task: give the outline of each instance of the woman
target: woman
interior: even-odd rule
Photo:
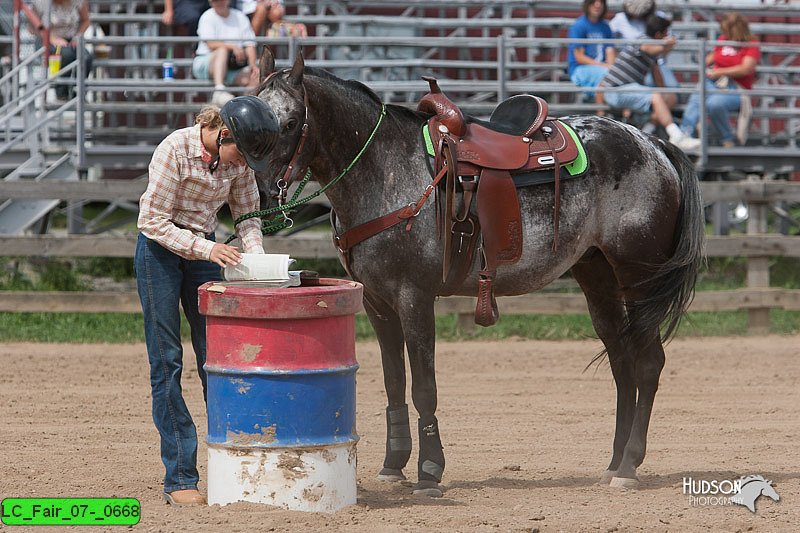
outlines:
[[[214,229],[217,224],[217,212],[227,200],[234,218],[255,210],[259,207],[259,195],[253,172],[248,165],[262,171],[267,164],[266,156],[277,138],[278,124],[273,112],[265,102],[253,96],[243,96],[232,99],[221,109],[206,106],[198,115],[195,126],[174,131],[159,144],[150,163],[148,187],[140,200],[139,233],[134,260],[138,291],[143,310],[146,343],[150,367],[153,419],[161,437],[161,455],[166,471],[164,482],[165,500],[171,504],[200,504],[206,502],[196,488],[199,478],[196,466],[197,440],[196,429],[181,393],[182,353],[179,302],[183,308],[191,330],[191,337],[205,399],[206,377],[203,367],[206,357],[205,320],[198,310],[198,287],[207,281],[220,280],[220,267],[239,264],[242,255],[235,247],[215,242]],[[237,230],[245,253],[264,253],[259,219],[250,219],[239,224]]]
[[[568,50],[568,74],[574,84],[581,87],[596,87],[614,62],[616,54],[613,45],[609,43],[597,44],[570,43]],[[568,31],[568,39],[612,39],[613,35],[610,26],[604,19],[607,9],[605,0],[583,0],[583,15],[577,19]]]
[[[87,0],[43,0],[33,0],[31,7],[41,20],[39,26],[35,29],[40,38],[44,40],[44,26],[48,5],[50,3],[50,44],[49,51],[51,55],[60,50],[62,70],[77,59],[77,39],[91,24]],[[55,89],[56,97],[61,100],[67,99],[74,93],[68,84],[56,84]],[[93,57],[84,47],[85,67],[85,77],[89,74],[92,68]]]
[[[706,109],[713,129],[718,135],[721,144],[726,147],[735,147],[735,134],[729,122],[729,114],[739,111],[742,105],[742,100],[746,99],[744,108],[749,108],[749,97],[740,94],[737,89],[752,89],[755,79],[756,66],[760,60],[761,55],[757,40],[750,31],[747,21],[738,12],[732,12],[725,15],[720,24],[721,30],[720,41],[735,41],[752,45],[750,46],[717,45],[706,57],[706,87],[708,91],[705,101]],[[700,113],[699,94],[695,93],[690,98],[684,112],[681,128],[686,134],[693,134],[698,125]],[[741,129],[740,142],[744,142],[747,123]]]

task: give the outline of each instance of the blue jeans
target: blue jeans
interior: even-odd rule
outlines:
[[[75,47],[65,46],[60,48],[61,60],[61,69],[65,68],[77,59],[77,51]],[[75,91],[69,84],[59,84],[55,86],[55,93],[60,98],[66,99],[74,96]],[[84,72],[86,78],[91,73],[93,65],[94,56],[84,49],[84,55],[85,59],[84,64],[85,69]],[[56,46],[50,45],[50,54],[56,53]],[[73,71],[69,76],[74,79],[77,71]]]
[[[597,65],[578,65],[573,70],[570,76],[571,81],[577,86],[582,87],[596,87],[600,82],[608,71],[608,68]],[[586,98],[594,99],[594,91],[588,91],[584,93]]]
[[[191,329],[191,337],[205,399],[206,395],[206,375],[203,368],[206,358],[205,319],[198,311],[198,287],[208,281],[220,281],[220,267],[208,261],[186,260],[139,233],[134,260],[138,291],[143,310],[146,345],[149,359],[152,396],[152,416],[161,438],[161,455],[166,471],[164,479],[164,492],[186,489],[196,489],[199,477],[196,465],[197,451],[197,437],[196,428],[182,395],[181,380],[183,357],[180,330],[181,321],[179,303],[183,308]]]
[[[611,108],[618,109],[629,109],[634,112],[639,113],[650,113],[652,106],[653,93],[645,91],[651,88],[637,83],[632,83],[618,87],[635,90],[632,92],[607,92],[603,94],[606,102]],[[643,92],[636,92],[637,89],[642,89]]]
[[[659,66],[662,76],[664,87],[679,87],[680,85],[671,69],[664,64],[659,64]],[[646,75],[645,80],[643,84],[651,87],[655,87],[655,83],[654,78],[651,72]]]
[[[726,91],[706,95],[706,111],[714,131],[718,134],[720,142],[734,141],[735,135],[729,121],[729,114],[738,112],[740,107],[740,95],[738,91],[730,89]],[[680,128],[684,133],[694,136],[694,132],[697,127],[700,117],[699,92],[691,95],[685,108]],[[712,80],[706,80],[706,90],[713,90],[717,89]]]

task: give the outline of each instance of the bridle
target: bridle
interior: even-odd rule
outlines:
[[[304,108],[305,115],[300,137],[297,142],[294,152],[282,177],[277,179],[275,183],[278,188],[277,199],[279,205],[268,209],[250,212],[237,218],[234,222],[234,227],[246,219],[275,215],[269,220],[264,220],[262,224],[262,234],[270,234],[293,226],[293,221],[288,215],[289,211],[319,196],[345,176],[360,159],[371,144],[386,115],[386,108],[382,101],[380,115],[375,126],[359,152],[346,168],[324,186],[315,192],[301,199],[299,197],[312,175],[309,167],[290,200],[286,200],[289,188],[296,180],[297,175],[294,171],[307,139],[310,128],[308,122],[308,112],[309,106],[308,93],[302,84]],[[264,81],[264,87],[268,86],[270,81],[278,75],[289,71],[290,69],[271,72]],[[231,241],[236,236],[231,236],[227,242]]]

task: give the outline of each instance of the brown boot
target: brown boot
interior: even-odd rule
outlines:
[[[164,493],[164,498],[167,503],[173,505],[201,505],[206,504],[206,500],[197,489],[186,489],[184,490],[177,490],[170,493]]]

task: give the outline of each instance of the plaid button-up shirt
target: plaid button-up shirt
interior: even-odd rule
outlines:
[[[202,148],[199,125],[177,130],[164,139],[155,150],[149,166],[149,181],[147,189],[140,198],[138,228],[145,236],[186,259],[209,259],[214,242],[206,239],[205,234],[213,232],[217,225],[217,212],[227,200],[234,219],[259,208],[259,195],[253,171],[249,167],[220,164],[213,174],[208,170],[208,164],[202,158]],[[264,253],[260,219],[254,218],[241,222],[236,229],[245,253]]]

